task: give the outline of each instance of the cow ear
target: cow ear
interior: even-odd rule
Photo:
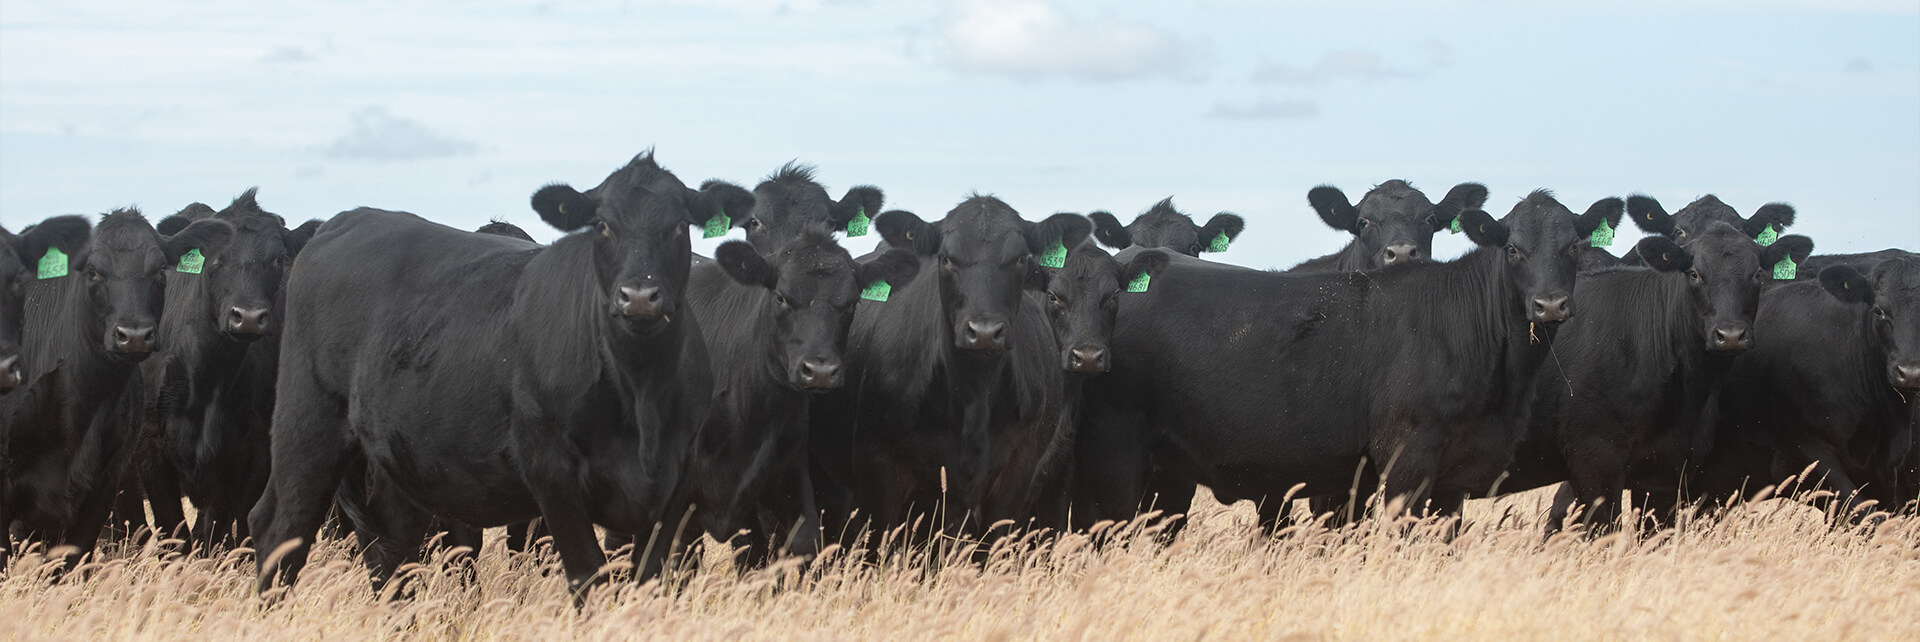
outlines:
[[[770,289],[777,285],[778,271],[748,243],[744,241],[735,240],[723,243],[715,250],[714,259],[722,268],[730,278],[743,285],[764,287]]]
[[[717,215],[723,214],[731,219],[728,227],[745,220],[755,205],[755,198],[752,193],[735,184],[717,179],[709,179],[701,184],[698,192],[690,190],[687,205],[688,218],[686,222],[690,225],[703,225]]]
[[[895,248],[884,253],[859,265],[856,271],[856,284],[863,289],[877,282],[885,282],[895,288],[903,286],[914,279],[920,269],[921,261],[912,250],[905,248]]]
[[[597,218],[596,205],[593,201],[570,186],[556,183],[544,187],[534,193],[531,200],[532,207],[542,220],[562,232],[570,232],[581,228],[589,224]]]
[[[1510,233],[1506,226],[1481,209],[1469,209],[1459,215],[1462,229],[1471,241],[1480,246],[1500,246],[1506,244]]]
[[[905,248],[913,250],[917,255],[928,256],[937,252],[941,244],[941,235],[938,228],[924,221],[914,214],[904,210],[890,210],[875,218],[874,227],[889,246],[896,248]]]
[[[289,257],[296,257],[317,232],[323,221],[316,219],[312,219],[291,230],[284,236],[284,243]]]
[[[1358,213],[1341,190],[1330,185],[1323,185],[1310,189],[1308,196],[1309,203],[1327,225],[1334,229],[1351,233],[1358,233]]]
[[[1692,259],[1690,254],[1671,239],[1663,236],[1648,236],[1636,244],[1636,251],[1646,265],[1658,271],[1667,272],[1683,271],[1691,268]]]
[[[1458,204],[1460,210],[1471,209],[1481,209],[1489,195],[1488,189],[1482,184],[1471,182],[1463,182],[1453,187],[1440,202]]]
[[[24,231],[19,237],[13,239],[19,259],[28,267],[34,267],[50,247],[54,247],[69,255],[77,254],[85,244],[90,233],[90,225],[84,217],[75,215],[66,215],[49,218]]]
[[[1645,195],[1631,195],[1626,202],[1626,209],[1634,222],[1642,231],[1671,237],[1677,233],[1672,217],[1668,214],[1657,200]]]
[[[1170,256],[1163,250],[1148,250],[1140,253],[1133,257],[1122,269],[1122,284],[1130,283],[1141,275],[1156,276],[1170,264]]]
[[[216,255],[223,250],[233,234],[233,228],[228,222],[212,219],[204,219],[192,223],[174,234],[163,238],[161,246],[168,264],[177,263],[182,255],[191,250],[198,248],[202,255],[210,257]]]
[[[1761,253],[1763,266],[1770,267],[1780,262],[1782,258],[1791,257],[1795,264],[1803,264],[1814,249],[1814,243],[1810,238],[1800,235],[1786,235],[1778,238],[1773,244],[1763,248]]]
[[[851,220],[860,215],[864,215],[870,219],[881,213],[884,202],[884,193],[880,188],[869,185],[861,185],[850,188],[840,200],[829,208],[830,224],[835,231],[844,231]]]
[[[1093,226],[1093,236],[1100,243],[1114,249],[1125,249],[1133,244],[1128,229],[1112,214],[1105,211],[1096,211],[1087,215]]]
[[[1777,232],[1793,224],[1796,212],[1792,206],[1784,203],[1769,203],[1761,207],[1750,217],[1745,220],[1742,225],[1742,230],[1749,238],[1758,237],[1771,226]]]
[[[1092,224],[1086,217],[1076,214],[1058,213],[1026,228],[1026,239],[1031,253],[1037,255],[1046,251],[1053,243],[1058,242],[1070,252],[1084,242],[1092,232]]]
[[[1224,233],[1229,241],[1236,240],[1238,235],[1244,230],[1245,223],[1243,218],[1230,212],[1221,212],[1212,217],[1205,225],[1201,226],[1199,238],[1202,243],[1207,243]]]
[[[170,236],[177,233],[193,221],[181,215],[172,215],[163,218],[155,224],[155,228],[158,233],[163,236]]]
[[[1618,197],[1607,197],[1599,200],[1592,204],[1587,211],[1576,218],[1575,229],[1580,236],[1589,236],[1599,227],[1601,221],[1605,221],[1609,228],[1618,228],[1626,204]]]
[[[1851,303],[1873,303],[1875,296],[1871,282],[1855,267],[1848,265],[1836,265],[1820,271],[1819,279],[1823,287],[1833,296],[1841,301]]]

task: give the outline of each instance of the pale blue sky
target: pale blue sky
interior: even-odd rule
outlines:
[[[13,230],[46,216],[138,204],[156,218],[197,200],[217,206],[254,184],[265,207],[299,221],[362,205],[407,210],[463,228],[504,217],[544,239],[555,235],[527,208],[527,195],[551,180],[587,187],[646,146],[690,185],[714,176],[749,186],[790,158],[817,164],[831,191],[866,182],[886,189],[889,205],[937,218],[972,189],[998,194],[1032,220],[1056,211],[1111,210],[1125,219],[1166,195],[1196,215],[1231,209],[1249,218],[1248,231],[1223,260],[1280,268],[1337,248],[1346,236],[1323,227],[1304,202],[1309,187],[1333,182],[1355,197],[1385,178],[1407,178],[1435,197],[1460,180],[1485,182],[1496,216],[1534,187],[1551,187],[1576,211],[1599,197],[1644,191],[1673,208],[1712,192],[1746,213],[1771,200],[1793,203],[1822,253],[1920,246],[1920,0],[1624,2],[1596,8],[1559,2],[1475,1],[1328,3],[1227,1],[1179,3],[994,0],[913,3],[856,1],[327,3],[200,2],[187,4],[0,1],[0,222]],[[1466,245],[1442,233],[1436,254],[1451,257]]]

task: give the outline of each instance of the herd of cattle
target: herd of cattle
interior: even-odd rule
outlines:
[[[1619,520],[1623,492],[1659,521],[1687,502],[1734,499],[1798,473],[1830,490],[1837,520],[1877,507],[1908,511],[1920,490],[1915,394],[1920,393],[1920,256],[1903,250],[1816,256],[1787,205],[1769,204],[1745,217],[1710,195],[1671,213],[1650,197],[1605,198],[1576,213],[1543,189],[1524,196],[1503,219],[1485,212],[1486,188],[1464,182],[1436,203],[1403,180],[1379,184],[1354,204],[1336,187],[1314,187],[1306,199],[1326,224],[1354,236],[1343,250],[1277,272],[1206,261],[1242,233],[1243,219],[1224,212],[1201,224],[1162,200],[1125,225],[1109,213],[1056,214],[1034,223],[994,196],[971,195],[937,221],[883,207],[879,188],[857,186],[835,201],[804,166],[785,166],[751,190],[713,179],[692,190],[644,153],[586,192],[558,183],[536,191],[531,207],[565,236],[542,246],[508,223],[463,232],[405,213],[363,208],[294,227],[259,206],[251,189],[220,211],[198,203],[152,224],[135,210],[49,218],[16,234],[0,229],[0,546],[72,546],[73,564],[105,533],[145,524],[144,497],[160,529],[186,524],[195,547],[254,542],[262,587],[293,580],[329,514],[358,534],[376,581],[417,556],[430,531],[473,539],[476,528],[510,524],[515,548],[546,532],[576,590],[591,582],[608,558],[594,526],[634,545],[637,576],[654,576],[701,532],[743,546],[746,564],[819,551],[824,541],[898,529],[989,536],[1012,525],[1081,529],[1154,510],[1182,514],[1201,484],[1223,501],[1254,500],[1269,530],[1289,518],[1291,498],[1306,498],[1323,520],[1348,521],[1378,488],[1417,514],[1455,514],[1465,500],[1563,483],[1548,523],[1557,530],[1575,513],[1602,530]],[[1432,236],[1451,229],[1477,246],[1451,262],[1431,260]],[[723,234],[745,231],[706,258],[691,254],[690,233]],[[1648,235],[1617,257],[1606,249],[1626,218]],[[835,239],[873,231],[881,249],[854,258]]]

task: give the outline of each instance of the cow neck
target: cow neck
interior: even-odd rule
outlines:
[[[89,410],[98,409],[120,393],[126,382],[137,369],[137,362],[116,360],[106,352],[99,326],[91,318],[91,297],[85,286],[84,277],[76,272],[51,284],[29,283],[24,328],[22,357],[29,377],[39,377],[60,363],[62,389],[73,396],[61,400]],[[39,306],[31,303],[37,299],[43,303]]]
[[[1332,259],[1332,270],[1346,272],[1373,269],[1368,258],[1360,248],[1359,239],[1351,239],[1339,252],[1314,260]]]
[[[618,326],[605,291],[612,274],[602,275],[594,256],[593,240],[586,234],[572,234],[536,251],[520,274],[515,287],[514,302],[508,323],[515,326],[517,337],[534,342],[523,348],[535,351],[538,360],[558,367],[579,369],[590,364],[636,376],[643,369],[665,377],[671,374],[652,364],[676,359],[685,328],[694,320],[683,304],[679,316],[650,334],[640,335]],[[597,374],[577,373],[591,378]]]
[[[1493,374],[1494,380],[1517,383],[1508,387],[1508,397],[1499,401],[1504,408],[1523,407],[1530,398],[1533,379],[1551,349],[1557,327],[1529,322],[1524,302],[1526,294],[1514,278],[1503,248],[1482,246],[1451,262],[1403,264],[1386,268],[1385,272],[1401,271],[1432,276],[1417,283],[1416,295],[1425,303],[1415,309],[1431,310],[1443,328],[1486,328],[1483,332],[1463,334],[1475,338],[1476,345],[1462,347],[1482,354],[1498,355],[1499,372]]]

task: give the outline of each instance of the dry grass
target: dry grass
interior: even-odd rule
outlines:
[[[1561,537],[1542,543],[1538,523],[1548,496],[1538,492],[1469,505],[1465,533],[1448,543],[1435,523],[1411,525],[1411,535],[1379,520],[1338,532],[1306,527],[1271,540],[1258,536],[1252,507],[1213,504],[1203,491],[1190,529],[1170,547],[1155,543],[1150,528],[1107,529],[1103,548],[1078,535],[1001,547],[986,567],[904,552],[875,567],[835,553],[803,575],[791,565],[738,577],[716,556],[677,593],[627,585],[594,593],[584,614],[573,609],[551,558],[510,554],[490,544],[471,585],[433,561],[416,570],[421,588],[411,601],[383,602],[372,594],[347,541],[322,541],[303,580],[285,600],[268,607],[251,595],[251,563],[238,553],[221,559],[181,559],[159,547],[107,549],[87,580],[48,581],[40,558],[17,559],[0,585],[0,639],[552,639],[597,638],[702,639],[1195,639],[1204,638],[1307,639],[1920,639],[1920,519],[1900,518],[1850,529],[1829,529],[1816,511],[1780,500],[1735,507],[1722,519],[1651,536]]]

